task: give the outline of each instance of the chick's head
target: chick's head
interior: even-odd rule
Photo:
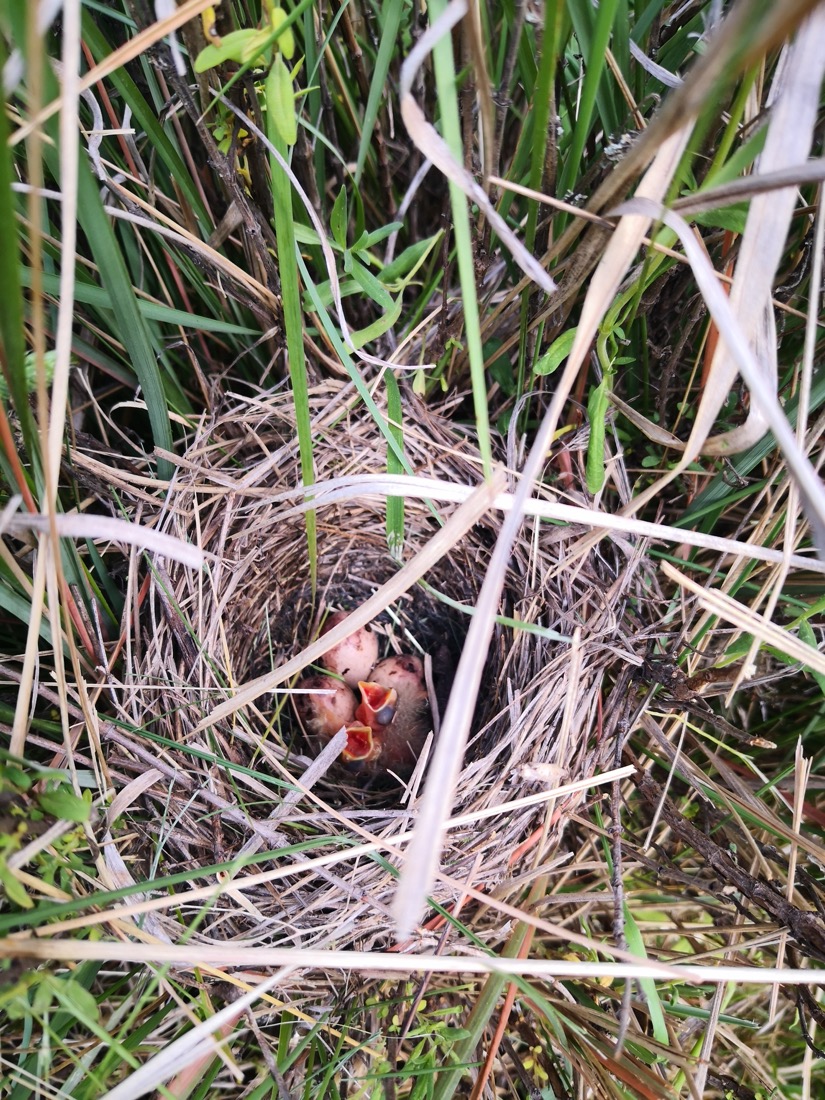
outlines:
[[[355,688],[360,680],[366,680],[372,668],[378,659],[378,639],[374,632],[367,626],[355,631],[329,650],[320,661],[327,670],[341,677],[351,688]],[[338,611],[328,617],[322,630],[322,636],[349,617],[349,611]]]
[[[299,686],[301,693],[297,693],[292,696],[295,712],[302,727],[308,735],[329,739],[342,728],[355,720],[356,698],[351,689],[343,682],[331,676],[323,674],[313,674],[301,680]]]

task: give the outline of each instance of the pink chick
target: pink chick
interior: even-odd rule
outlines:
[[[385,658],[376,665],[371,674],[371,681],[384,687],[388,695],[395,694],[394,714],[389,724],[373,726],[375,736],[381,746],[381,753],[378,759],[380,766],[393,771],[405,778],[412,772],[431,728],[431,718],[423,664],[420,658],[410,655]],[[377,715],[383,717],[379,708]]]
[[[378,639],[374,632],[366,626],[354,632],[331,649],[320,660],[325,668],[341,677],[353,690],[360,680],[366,680],[372,668],[378,659]],[[322,636],[347,618],[350,613],[346,611],[338,611],[328,617],[321,631]]]
[[[374,738],[372,728],[356,719],[356,698],[351,689],[339,680],[324,674],[313,674],[303,679],[298,686],[306,690],[307,694],[296,694],[292,697],[295,710],[302,728],[310,738],[328,741],[344,726],[347,732],[347,743],[341,754],[341,761],[360,765],[371,763],[382,750]]]
[[[307,694],[296,694],[292,697],[294,708],[301,726],[308,735],[319,737],[329,740],[342,727],[355,721],[356,698],[352,690],[345,684],[331,676],[320,674],[312,674],[299,681],[298,687],[307,691]],[[319,694],[323,691],[328,691],[333,694]]]

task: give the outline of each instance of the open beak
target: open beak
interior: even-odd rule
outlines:
[[[358,681],[358,686],[360,690],[362,700],[355,712],[356,720],[374,729],[387,726],[393,721],[396,713],[398,698],[396,690],[392,688],[388,689],[375,682]]]
[[[347,744],[341,755],[344,761],[350,763],[367,763],[376,759],[381,751],[380,740],[376,739],[370,726],[357,722],[346,725],[347,739]]]

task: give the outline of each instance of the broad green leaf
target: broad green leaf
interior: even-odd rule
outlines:
[[[342,299],[361,292],[361,286],[352,278],[347,278],[339,282],[339,290]],[[327,280],[317,286],[318,295],[324,306],[330,308],[333,303],[331,281]],[[303,296],[304,308],[308,310],[314,309],[313,303],[314,299],[306,290]]]
[[[604,483],[604,460],[605,418],[608,406],[609,381],[606,374],[600,384],[592,390],[588,402],[587,410],[590,432],[586,462],[586,481],[588,493],[595,494],[600,491]]]
[[[577,330],[573,328],[561,334],[540,357],[535,366],[533,373],[542,376],[549,375],[555,372],[559,366],[570,354]]]
[[[395,232],[403,228],[403,222],[391,222],[391,223],[369,233],[362,233],[352,247],[352,252],[366,252]]]
[[[36,391],[37,381],[36,358],[35,353],[31,352],[24,357],[24,373],[23,377],[27,392],[31,394]],[[48,351],[43,355],[46,385],[50,385],[53,379],[56,360],[56,352]],[[0,400],[4,401],[8,400],[9,392],[5,379],[0,374]]]
[[[359,261],[355,257],[351,257],[350,272],[352,276],[367,296],[384,310],[392,309],[394,305],[392,297],[383,283]]]
[[[34,903],[27,893],[25,889],[7,865],[5,857],[0,853],[0,884],[9,900],[14,904],[24,909],[31,909]]]
[[[100,1022],[100,1011],[99,1006],[93,994],[80,983],[69,978],[63,978],[51,977],[52,992],[63,1007],[73,1012],[77,1019],[88,1024],[92,1022],[96,1024]]]
[[[320,237],[314,228],[296,222],[294,228],[294,233],[296,242],[302,245],[317,247],[320,245]],[[337,247],[335,242],[329,242],[333,248]]]
[[[440,240],[443,232],[439,230],[436,234],[415,243],[407,248],[380,272],[380,279],[387,287],[392,285],[394,290],[403,289],[414,276],[431,251]]]
[[[485,362],[489,363],[488,370],[490,375],[499,385],[505,395],[512,396],[516,390],[516,380],[511,359],[509,353],[497,354],[503,343],[502,339],[495,338],[485,342],[484,347]]]
[[[61,820],[83,823],[89,819],[91,810],[89,802],[75,794],[69,787],[65,785],[53,790],[46,790],[37,794],[37,800],[42,809],[46,812]]]
[[[59,1016],[67,1016],[75,1023],[80,1024],[100,1041],[104,1048],[117,1057],[121,1063],[137,1070],[139,1064],[136,1058],[124,1044],[120,1042],[101,1025],[99,1006],[94,995],[75,979],[52,978],[51,983],[55,999],[60,1005],[62,1010]]]
[[[743,202],[734,204],[723,208],[696,213],[690,216],[699,225],[714,228],[722,228],[736,233],[743,234],[749,208],[748,204]]]
[[[271,31],[248,28],[230,32],[222,37],[220,44],[209,44],[200,53],[193,64],[195,73],[201,73],[232,60],[240,64],[257,63],[262,68],[268,60],[262,51],[267,43],[272,37]]]
[[[32,785],[33,780],[29,774],[21,767],[12,763],[5,763],[0,770],[0,775],[4,784],[7,783],[12,785],[20,791],[28,791]]]
[[[297,142],[297,121],[292,80],[289,72],[280,54],[276,54],[266,82],[266,103],[268,128],[276,130],[286,147],[292,147]]]
[[[401,313],[402,301],[400,295],[388,311],[370,325],[350,333],[353,346],[358,349],[387,332],[397,321]]]
[[[291,27],[287,27],[284,31],[280,32],[277,41],[277,47],[286,59],[289,60],[293,57],[295,50],[295,39]],[[270,14],[270,22],[273,30],[278,31],[285,24],[288,17],[286,12],[280,7],[274,7]]]
[[[341,249],[346,249],[348,215],[346,189],[343,184],[334,202],[330,215],[330,226],[333,238]]]

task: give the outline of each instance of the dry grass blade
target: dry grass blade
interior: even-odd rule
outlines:
[[[825,562],[799,554],[793,554],[754,542],[746,542],[693,530],[640,520],[633,517],[532,497],[523,502],[524,517],[534,517],[601,529],[605,532],[624,532],[673,544],[695,546],[739,559],[749,559],[780,564],[787,560],[793,567],[820,573],[825,572]],[[283,511],[284,518],[300,515],[310,508],[322,509],[336,503],[347,501],[358,502],[368,496],[378,499],[396,495],[411,499],[465,502],[474,490],[469,486],[448,483],[419,476],[399,475],[358,475],[350,478],[341,478],[315,483],[310,501],[303,501]],[[492,502],[491,509],[510,513],[516,506],[514,493],[499,493]],[[303,489],[279,495],[279,503],[303,495]]]
[[[239,288],[243,293],[255,299],[266,309],[274,311],[277,305],[277,298],[270,289],[242,267],[232,262],[209,244],[193,234],[183,226],[179,225],[162,210],[154,207],[139,195],[129,195],[130,209],[106,206],[106,214],[137,227],[145,228],[174,244],[199,256],[205,267]],[[135,208],[141,208],[152,214],[151,218],[142,218],[135,212]],[[172,460],[178,456],[171,455]]]
[[[825,432],[820,289],[824,0],[578,0],[541,6],[460,0],[244,4],[197,0],[66,1],[62,20],[13,4],[0,22],[0,53],[12,54],[0,173],[0,257],[0,351],[12,398],[0,391],[7,506],[0,508],[0,605],[11,641],[1,662],[0,729],[18,759],[0,759],[0,804],[11,824],[0,846],[0,950],[4,972],[0,1093],[22,1100],[51,1088],[84,1100],[198,1094],[358,1095],[663,1097],[816,1095],[825,1070],[813,1062],[825,946],[825,824],[816,772],[825,722],[822,638],[825,500],[817,455]],[[366,689],[317,678],[335,673],[327,650],[368,624]],[[402,703],[369,706],[403,666],[415,708],[405,726]],[[372,755],[350,760],[350,738],[370,734]],[[318,698],[342,704],[326,725],[312,711]],[[285,241],[300,282],[284,280]],[[310,433],[315,481],[303,478]]]
[[[181,464],[161,521],[164,529],[198,541],[210,557],[208,583],[177,566],[154,578],[137,630],[139,662],[131,662],[129,710],[133,734],[104,733],[107,762],[120,783],[149,766],[164,775],[122,817],[141,822],[143,806],[172,798],[169,814],[183,814],[187,832],[164,835],[161,843],[191,864],[192,843],[209,859],[212,814],[219,811],[227,858],[237,859],[252,835],[282,854],[263,875],[239,873],[230,890],[179,884],[175,902],[191,912],[218,904],[246,942],[347,947],[363,953],[386,944],[393,930],[389,912],[397,882],[386,866],[404,858],[399,848],[412,817],[390,793],[361,787],[351,777],[324,775],[310,793],[301,777],[313,775],[313,764],[280,692],[258,708],[249,705],[228,723],[212,723],[207,741],[196,732],[212,700],[229,694],[228,685],[281,681],[317,653],[306,645],[317,636],[317,612],[307,591],[300,536],[304,503],[315,507],[324,535],[319,579],[326,606],[360,609],[341,629],[344,634],[393,599],[384,583],[400,569],[385,547],[385,508],[394,480],[377,480],[386,460],[375,445],[375,423],[359,405],[342,414],[353,388],[324,385],[313,396],[321,482],[300,506],[289,394],[269,395],[203,424]],[[456,810],[448,819],[451,875],[438,875],[430,895],[442,906],[463,892],[484,910],[492,927],[507,919],[537,921],[519,908],[520,880],[514,860],[551,851],[568,814],[615,761],[614,737],[558,739],[563,717],[565,729],[589,728],[627,702],[624,695],[601,689],[608,670],[635,658],[609,592],[620,604],[641,585],[641,554],[619,570],[620,548],[587,564],[580,580],[564,578],[535,590],[533,578],[557,560],[559,544],[547,527],[540,540],[518,539],[507,563],[504,607],[495,606],[494,645],[475,656],[490,679],[476,706],[471,691],[461,701],[474,733],[459,783]],[[412,637],[433,659],[438,694],[441,638],[453,639],[449,659],[457,657],[470,619],[460,609],[478,608],[476,574],[487,559],[500,525],[492,504],[505,496],[496,485],[485,489],[480,526],[451,548],[429,573],[427,589],[413,586],[373,622],[396,647]],[[405,509],[405,549],[418,575],[426,569],[436,523],[427,493],[466,496],[478,470],[478,456],[444,419],[410,405],[404,440],[411,464],[433,475],[413,480]],[[579,683],[571,698],[564,651],[556,639],[583,624]],[[363,469],[359,496],[326,500],[324,475]],[[122,917],[161,908],[167,935],[177,938],[168,896],[117,908]],[[273,819],[271,791],[260,781],[269,772],[292,790]],[[226,927],[209,924],[195,939],[204,945],[226,942]],[[309,839],[318,852],[287,854],[289,842]],[[446,687],[459,697],[467,682],[451,672]],[[508,885],[499,898],[487,890],[491,876]],[[538,920],[540,934],[556,940],[554,924]],[[253,796],[269,808],[262,814],[243,804]],[[140,731],[165,743],[162,755]],[[494,831],[479,824],[492,816],[500,823]],[[317,652],[336,643],[327,634]],[[195,803],[211,812],[192,814]],[[431,760],[426,783],[436,774]]]
[[[85,74],[79,82],[79,92],[93,87],[107,76],[142,54],[150,47],[204,12],[214,4],[214,0],[185,0],[175,11],[137,34],[108,56],[105,60]],[[23,140],[61,109],[63,98],[58,98],[40,110],[25,124],[17,129],[11,137],[11,144],[15,145]]]
[[[739,0],[711,36],[707,50],[698,57],[683,81],[665,100],[655,117],[607,179],[596,191],[588,204],[588,209],[595,212],[614,204],[619,196],[625,193],[633,180],[647,165],[666,139],[689,123],[712,99],[722,81],[731,79],[794,33],[809,13],[821,5],[821,0],[788,0],[780,5],[758,0]]]
[[[250,894],[257,886],[284,883],[298,874],[312,875],[325,869],[357,861],[374,853],[400,857],[399,845],[413,837],[413,831],[394,832],[386,838],[375,837],[353,825],[351,820],[341,823],[366,838],[365,842],[324,856],[297,861],[293,866],[236,876],[229,884],[221,883],[187,889],[173,895],[145,898],[140,892],[134,895],[136,900],[93,913],[52,922],[50,930],[54,935],[114,922],[128,927],[127,923],[141,916],[141,927],[148,928],[165,942],[172,942],[169,934],[155,931],[163,927],[152,923],[150,915],[165,913],[230,894]],[[562,784],[542,792],[483,810],[455,816],[448,823],[450,829],[477,828],[485,822],[497,818],[503,821],[527,808],[548,806],[573,794],[584,792],[632,777],[636,770],[634,766],[630,765],[606,771],[592,778]],[[524,919],[532,926],[548,935],[562,936],[567,942],[575,942],[588,950],[600,950],[595,940],[569,932],[559,933],[551,924],[472,888],[467,888],[467,896],[482,904],[494,906],[507,919]],[[133,886],[135,881],[121,860],[109,860],[109,849],[115,849],[110,837],[106,842],[108,868],[114,887]],[[136,797],[163,775],[155,770],[143,784],[130,785],[130,793]],[[604,952],[616,960],[631,961],[632,957],[617,948],[609,947]],[[295,781],[292,806],[308,792],[302,782]],[[278,845],[278,839],[271,828],[258,834],[263,841]],[[461,883],[444,874],[441,879],[448,887],[460,891]],[[531,776],[535,782],[547,782],[544,773]],[[127,798],[120,802],[120,809],[128,808]]]
[[[788,165],[773,171],[760,170],[757,174],[734,179],[722,184],[711,186],[695,193],[675,199],[670,208],[685,216],[718,209],[732,203],[753,198],[755,195],[788,188],[796,188],[809,184],[821,182],[825,177],[825,158],[816,158]]]
[[[734,444],[751,444],[754,430],[761,437],[766,422],[772,427],[799,480],[818,546],[825,551],[825,507],[821,484],[806,458],[801,454],[774,394],[762,384],[763,367],[755,360],[745,333],[749,331],[763,354],[762,363],[776,357],[771,337],[770,288],[795,200],[795,189],[778,192],[786,197],[777,204],[773,193],[753,197],[746,235],[748,258],[740,256],[731,302],[724,296],[706,257],[686,223],[674,213],[654,209],[638,192],[634,199],[617,207],[614,214],[647,211],[652,218],[660,218],[678,233],[715,322],[726,335],[717,348],[714,367],[724,364],[721,373],[711,372],[709,385],[704,391],[688,443],[676,445],[685,452],[679,462],[621,510],[630,516],[661,494],[709,444],[710,454],[731,451]],[[781,79],[780,112],[772,121],[762,162],[770,172],[803,161],[810,147],[812,128],[816,113],[823,64],[817,34],[801,32],[791,50],[791,74]],[[737,367],[753,390],[761,411],[744,436],[737,435],[708,439],[719,409],[727,396]],[[738,306],[748,327],[744,333],[730,314]],[[809,25],[814,30],[824,24],[822,10],[811,15]],[[803,99],[799,120],[792,119],[798,93]],[[581,550],[593,545],[592,536],[581,541]],[[649,434],[658,434],[658,426],[650,425]]]
[[[323,254],[341,332],[346,344],[352,348],[352,338],[347,323],[336,266],[335,257],[326,231],[320,217],[290,165],[265,134],[250,117],[224,96],[219,96],[218,101],[239,118],[243,124],[250,132],[255,134],[281,168],[304,207],[318,236],[319,244]]]
[[[779,970],[747,966],[671,965],[635,960],[627,963],[574,961],[559,959],[508,959],[489,955],[465,957],[422,953],[324,951],[292,948],[262,948],[226,943],[219,946],[49,939],[22,936],[18,938],[0,939],[0,958],[19,958],[75,962],[90,959],[108,962],[126,961],[175,966],[185,970],[198,970],[200,966],[261,968],[272,967],[339,970],[346,973],[383,973],[498,974],[508,977],[521,976],[545,980],[576,978],[631,980],[641,979],[674,980],[697,984],[708,982],[714,985],[729,982],[759,985],[779,984],[825,986],[825,970],[790,968]]]
[[[52,516],[38,514],[20,514],[6,519],[5,530],[18,535],[28,531],[46,534],[51,529],[52,521],[58,537],[112,542],[133,546],[194,569],[202,568],[205,558],[201,549],[176,537],[152,529],[133,522],[99,515],[59,514]]]

